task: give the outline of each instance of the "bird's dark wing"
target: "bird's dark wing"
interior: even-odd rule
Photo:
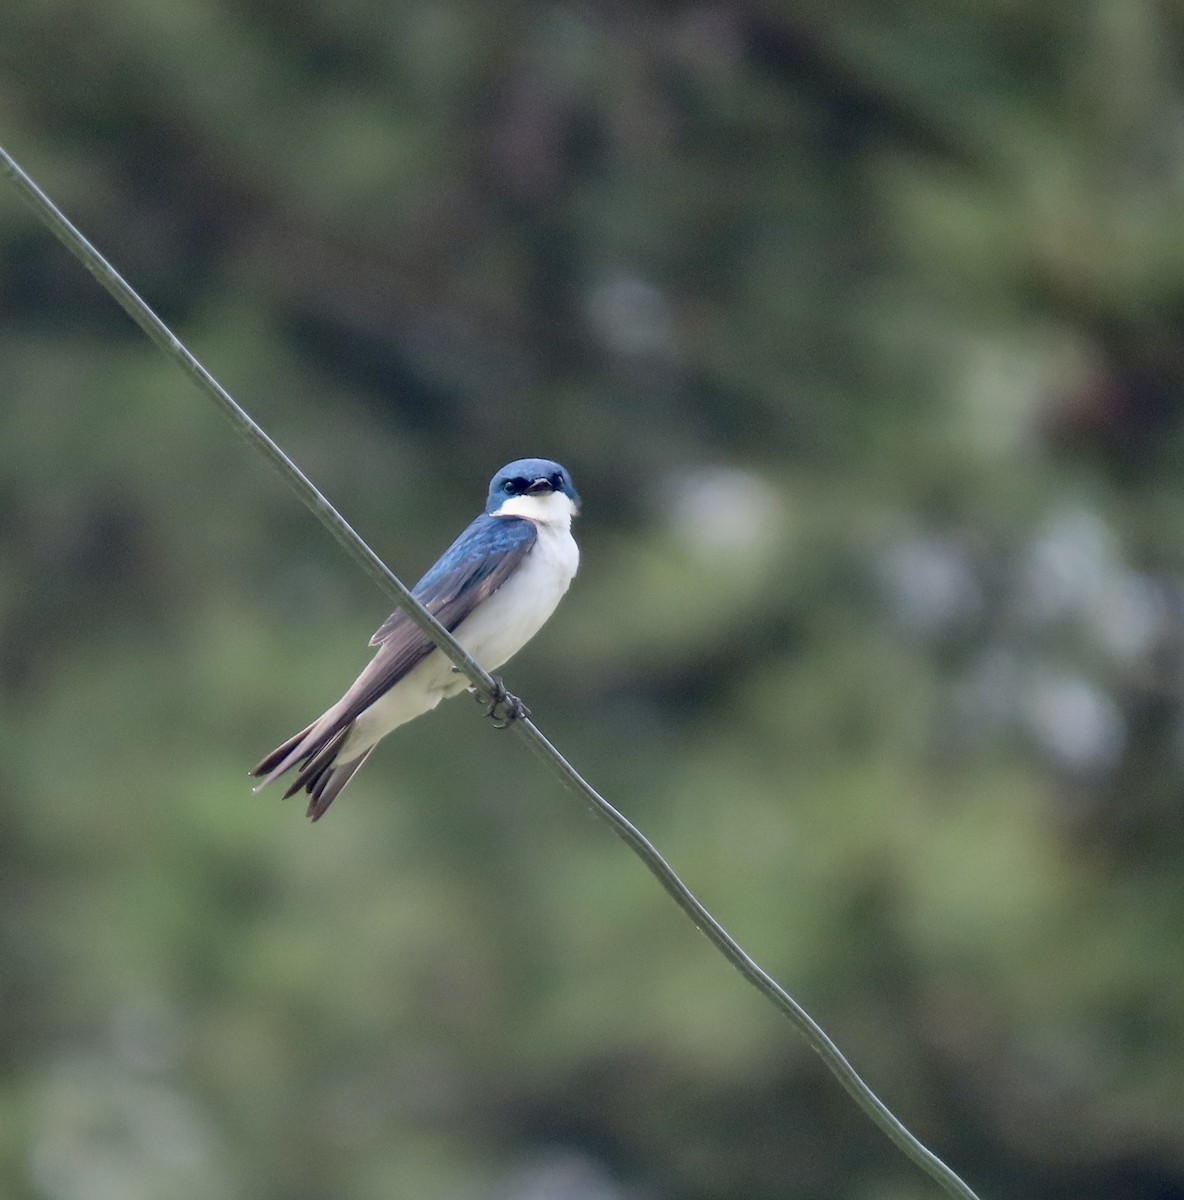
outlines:
[[[335,760],[346,732],[357,717],[432,652],[433,644],[399,609],[375,633],[370,644],[378,646],[378,652],[339,701],[311,725],[273,751],[251,772],[266,784],[299,762],[301,770],[286,796],[307,787],[311,795],[308,815],[318,819],[369,753],[339,766]],[[484,514],[471,524],[412,591],[449,631],[455,630],[475,608],[502,586],[534,545],[538,534],[532,522],[521,518],[493,518]]]
[[[515,517],[495,518],[482,514],[460,536],[414,588],[412,593],[451,633],[474,609],[502,586],[534,545],[538,534],[532,521]],[[344,728],[431,652],[435,646],[400,609],[388,618],[370,640],[379,650],[337,706],[333,727]]]

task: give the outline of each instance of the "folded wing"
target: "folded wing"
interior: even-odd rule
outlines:
[[[343,766],[336,761],[353,721],[432,652],[435,646],[401,610],[395,611],[375,633],[370,644],[379,650],[340,700],[318,720],[272,752],[251,773],[268,783],[299,763],[302,768],[287,794],[323,786],[334,766],[340,775]],[[475,520],[413,589],[413,595],[452,633],[480,604],[505,583],[534,545],[538,534],[532,522],[517,517],[495,518],[484,514]],[[334,791],[335,795],[361,763],[360,757]]]

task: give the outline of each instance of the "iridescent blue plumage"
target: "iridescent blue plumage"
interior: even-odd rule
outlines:
[[[505,554],[521,554],[532,545],[536,536],[535,527],[529,520],[513,517],[494,517],[485,512],[470,524],[421,579],[413,590],[418,599],[430,595],[439,587],[440,582],[460,569],[465,571],[472,583],[476,583],[495,569]]]
[[[580,499],[573,486],[568,472],[559,464],[551,460],[539,459],[521,459],[506,465],[491,480],[486,503],[486,513],[490,514],[498,510],[508,497],[522,494],[527,491],[531,483],[546,483],[551,491],[566,495],[578,511]]]

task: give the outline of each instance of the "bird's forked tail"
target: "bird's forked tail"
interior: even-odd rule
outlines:
[[[249,773],[262,779],[253,790],[257,792],[297,764],[299,769],[295,779],[284,794],[285,799],[303,790],[310,794],[307,815],[314,822],[319,819],[372,752],[373,746],[368,747],[347,761],[339,762],[337,758],[353,727],[353,722],[337,729],[331,724],[323,728],[323,717],[292,737],[269,754]]]

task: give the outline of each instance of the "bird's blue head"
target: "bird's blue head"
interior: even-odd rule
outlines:
[[[580,501],[566,469],[554,461],[535,458],[515,460],[499,470],[491,481],[487,497],[486,512],[491,515],[501,514],[534,517],[536,509],[540,514],[560,509],[570,516],[578,512]]]

